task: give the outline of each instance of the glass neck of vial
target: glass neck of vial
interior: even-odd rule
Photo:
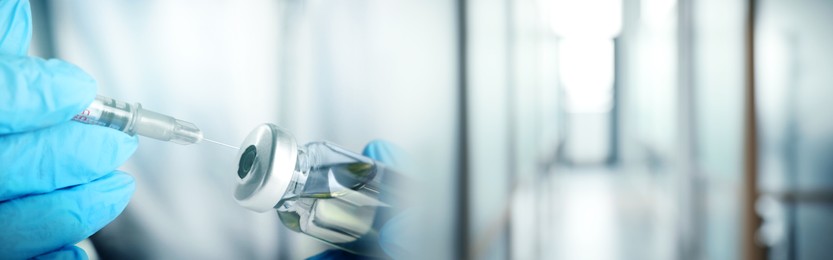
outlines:
[[[298,146],[297,157],[295,164],[295,167],[291,181],[289,186],[286,192],[283,196],[283,199],[288,199],[299,196],[302,194],[304,186],[307,180],[307,175],[313,167],[315,159],[310,154],[305,146]],[[279,203],[278,205],[283,204]]]
[[[310,149],[305,145],[301,145],[303,146],[298,146],[297,157],[295,164],[295,168],[296,174],[298,173],[305,174],[309,172],[316,164],[320,163],[320,158],[318,158],[317,153],[314,149]]]

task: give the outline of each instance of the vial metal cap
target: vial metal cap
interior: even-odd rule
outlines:
[[[294,137],[288,132],[272,124],[262,124],[250,132],[241,145],[237,157],[239,161],[237,171],[234,176],[238,179],[234,194],[236,202],[243,207],[260,212],[264,212],[273,208],[280,200],[286,191],[291,181],[297,159],[297,145]]]

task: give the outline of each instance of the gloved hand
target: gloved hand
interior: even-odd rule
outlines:
[[[409,240],[413,240],[413,232],[411,224],[415,223],[412,218],[416,215],[411,213],[408,208],[401,213],[391,218],[380,230],[378,242],[383,251],[389,256],[394,259],[403,258],[409,255],[407,245]],[[365,146],[362,154],[370,158],[390,166],[401,167],[402,153],[394,146],[386,142],[377,140],[372,142]],[[335,249],[330,249],[307,259],[310,260],[326,260],[331,259],[335,260],[356,259],[373,259],[369,257],[356,255],[346,251]]]
[[[134,181],[128,174],[114,171],[136,150],[137,139],[111,129],[68,121],[92,102],[96,93],[96,83],[91,77],[75,66],[59,60],[44,60],[26,56],[31,34],[29,1],[0,1],[0,76],[0,224],[0,259],[44,258],[87,259],[86,254],[74,244],[93,234],[115,218],[123,210],[134,190]]]

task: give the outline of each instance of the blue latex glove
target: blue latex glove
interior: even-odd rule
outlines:
[[[393,217],[380,229],[379,240],[380,247],[389,256],[395,259],[404,257],[408,255],[406,248],[410,232],[409,228],[412,227],[407,223],[414,223],[411,219],[414,215],[409,213],[409,209]],[[387,142],[376,140],[368,144],[364,149],[362,154],[375,160],[394,167],[401,166],[402,155],[403,153]],[[334,249],[330,249],[307,259],[310,260],[326,260],[331,259],[335,260],[354,259],[374,259],[369,257],[356,255],[342,250]]]
[[[87,259],[86,254],[74,244],[93,234],[115,218],[123,210],[134,190],[134,181],[129,175],[113,171],[133,153],[137,145],[137,139],[111,129],[68,121],[93,101],[96,91],[96,83],[91,77],[75,66],[59,60],[44,60],[26,56],[31,36],[30,10],[28,1],[5,1],[0,2],[0,224],[0,259],[42,258],[47,259]]]

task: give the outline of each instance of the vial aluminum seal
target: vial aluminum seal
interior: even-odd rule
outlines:
[[[241,148],[237,155],[239,159],[238,168],[235,176],[239,179],[234,194],[235,199],[240,206],[259,212],[263,212],[273,209],[279,202],[289,186],[294,171],[298,153],[297,146],[295,139],[290,133],[272,124],[262,124],[253,129],[241,144]]]

